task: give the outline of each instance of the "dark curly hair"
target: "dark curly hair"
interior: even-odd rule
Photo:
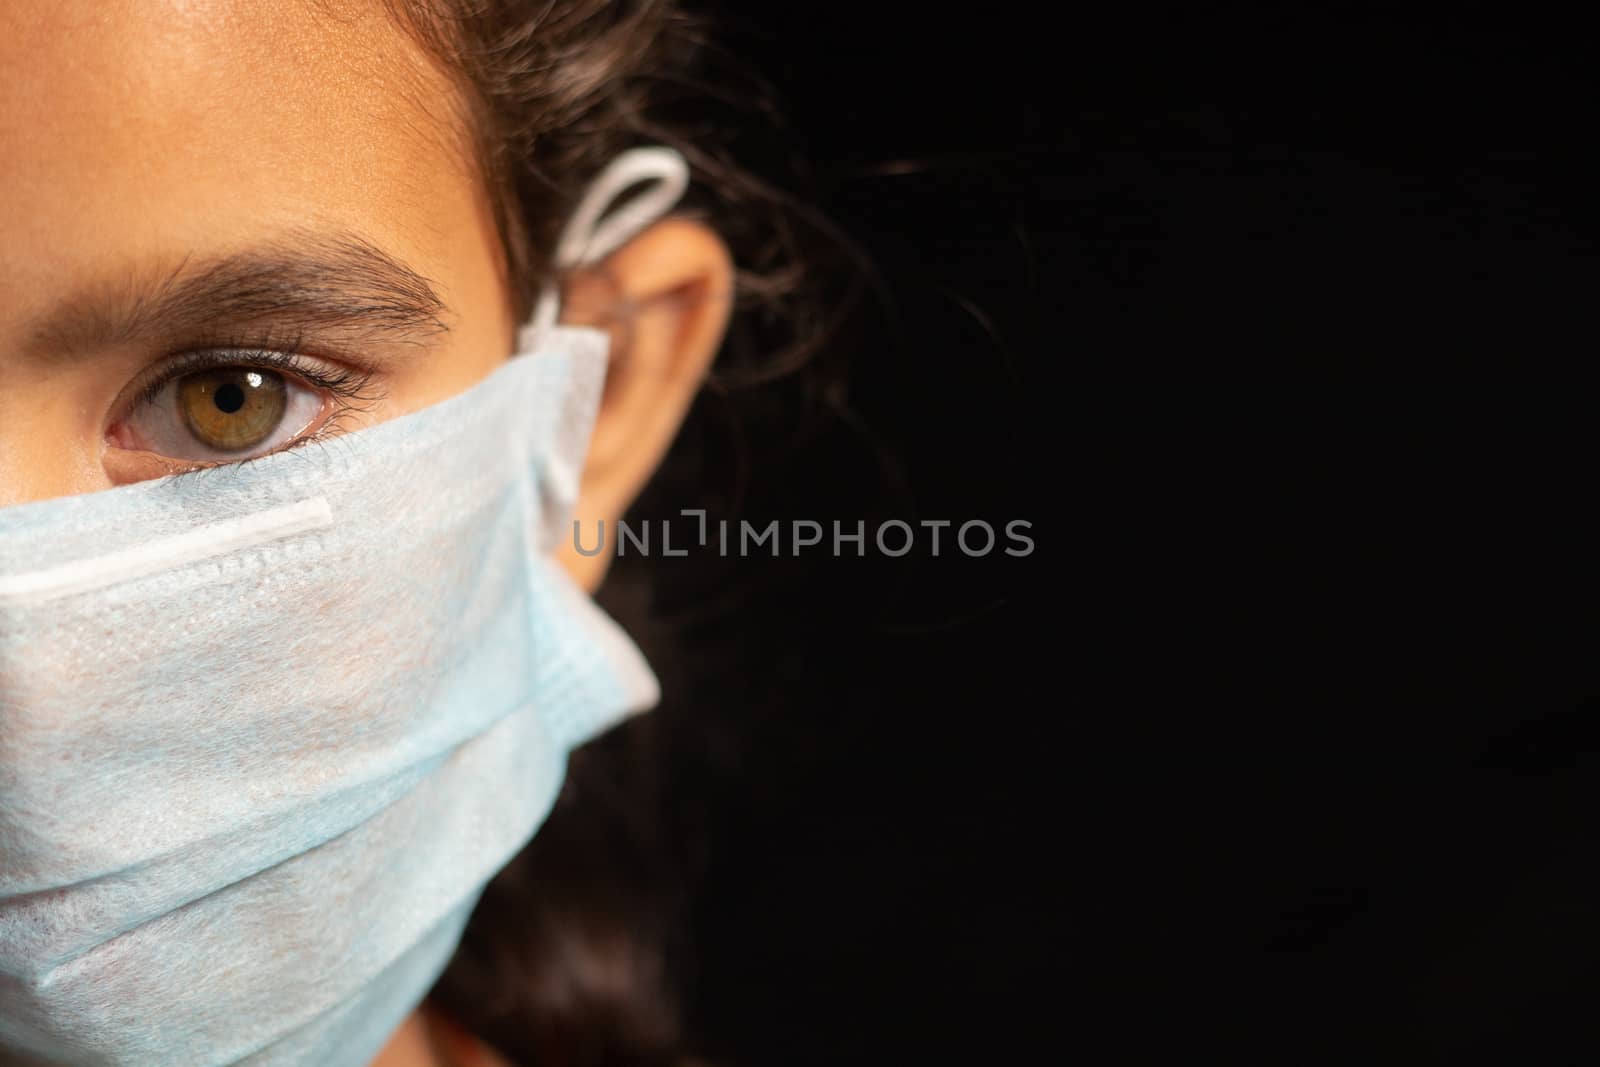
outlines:
[[[387,0],[394,17],[456,80],[474,158],[492,194],[518,308],[525,315],[550,276],[549,250],[589,179],[620,151],[641,144],[669,144],[689,159],[695,180],[682,210],[706,219],[728,243],[738,268],[736,315],[705,392],[635,512],[703,506],[713,515],[734,509],[762,449],[782,448],[844,405],[844,349],[835,336],[864,286],[860,255],[800,196],[757,174],[780,172],[788,189],[805,185],[761,81],[712,44],[703,21],[668,0]],[[431,995],[432,1001],[516,1063],[545,1066],[684,1063],[694,1049],[682,1019],[682,993],[691,975],[687,910],[702,859],[695,803],[671,788],[675,766],[719,751],[714,722],[687,709],[705,698],[676,667],[695,622],[738,601],[739,579],[714,561],[675,568],[669,581],[643,559],[617,559],[598,600],[639,640],[663,680],[664,706],[575,752],[556,809],[529,846],[489,885],[450,967]],[[703,678],[714,654],[699,648],[694,674]]]

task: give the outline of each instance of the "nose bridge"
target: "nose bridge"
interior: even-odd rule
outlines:
[[[111,483],[100,461],[104,435],[98,415],[74,397],[59,373],[51,375],[28,368],[0,353],[0,507],[110,488]]]

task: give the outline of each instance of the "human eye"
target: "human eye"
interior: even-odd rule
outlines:
[[[151,453],[178,463],[206,466],[241,461],[298,446],[336,433],[341,418],[371,400],[372,372],[296,352],[262,348],[221,347],[186,352],[152,368],[125,391],[128,395],[107,430],[107,442],[111,447]]]

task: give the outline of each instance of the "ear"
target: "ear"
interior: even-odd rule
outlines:
[[[712,230],[692,220],[672,219],[656,224],[597,266],[574,273],[564,290],[562,322],[605,328],[612,336],[607,377],[573,516],[582,522],[586,542],[593,543],[596,520],[607,522],[606,550],[592,556],[578,554],[570,538],[564,538],[557,554],[558,560],[589,593],[599,587],[613,553],[615,522],[625,513],[665,456],[720,347],[732,306],[734,269],[727,247]]]

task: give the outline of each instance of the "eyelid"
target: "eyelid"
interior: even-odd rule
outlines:
[[[107,430],[130,417],[142,405],[152,403],[163,388],[182,375],[215,368],[238,367],[261,367],[296,377],[307,383],[308,387],[324,390],[343,402],[346,409],[380,400],[383,393],[371,389],[377,373],[373,367],[357,367],[300,351],[295,343],[281,342],[274,346],[254,344],[236,345],[212,345],[188,349],[151,365],[139,374],[122,390],[107,419]]]
[[[125,386],[113,406],[104,431],[111,447],[101,462],[114,464],[119,473],[106,468],[118,485],[161,477],[184,477],[220,467],[234,466],[320,442],[343,433],[349,417],[369,409],[385,397],[377,365],[366,359],[332,358],[297,350],[295,345],[281,340],[278,348],[257,344],[220,344],[190,348],[150,365]],[[140,418],[143,405],[153,405],[184,376],[211,368],[262,368],[298,381],[299,388],[321,396],[320,413],[293,436],[257,452],[223,459],[199,458],[136,447],[131,448],[110,439],[127,433],[119,428]]]

